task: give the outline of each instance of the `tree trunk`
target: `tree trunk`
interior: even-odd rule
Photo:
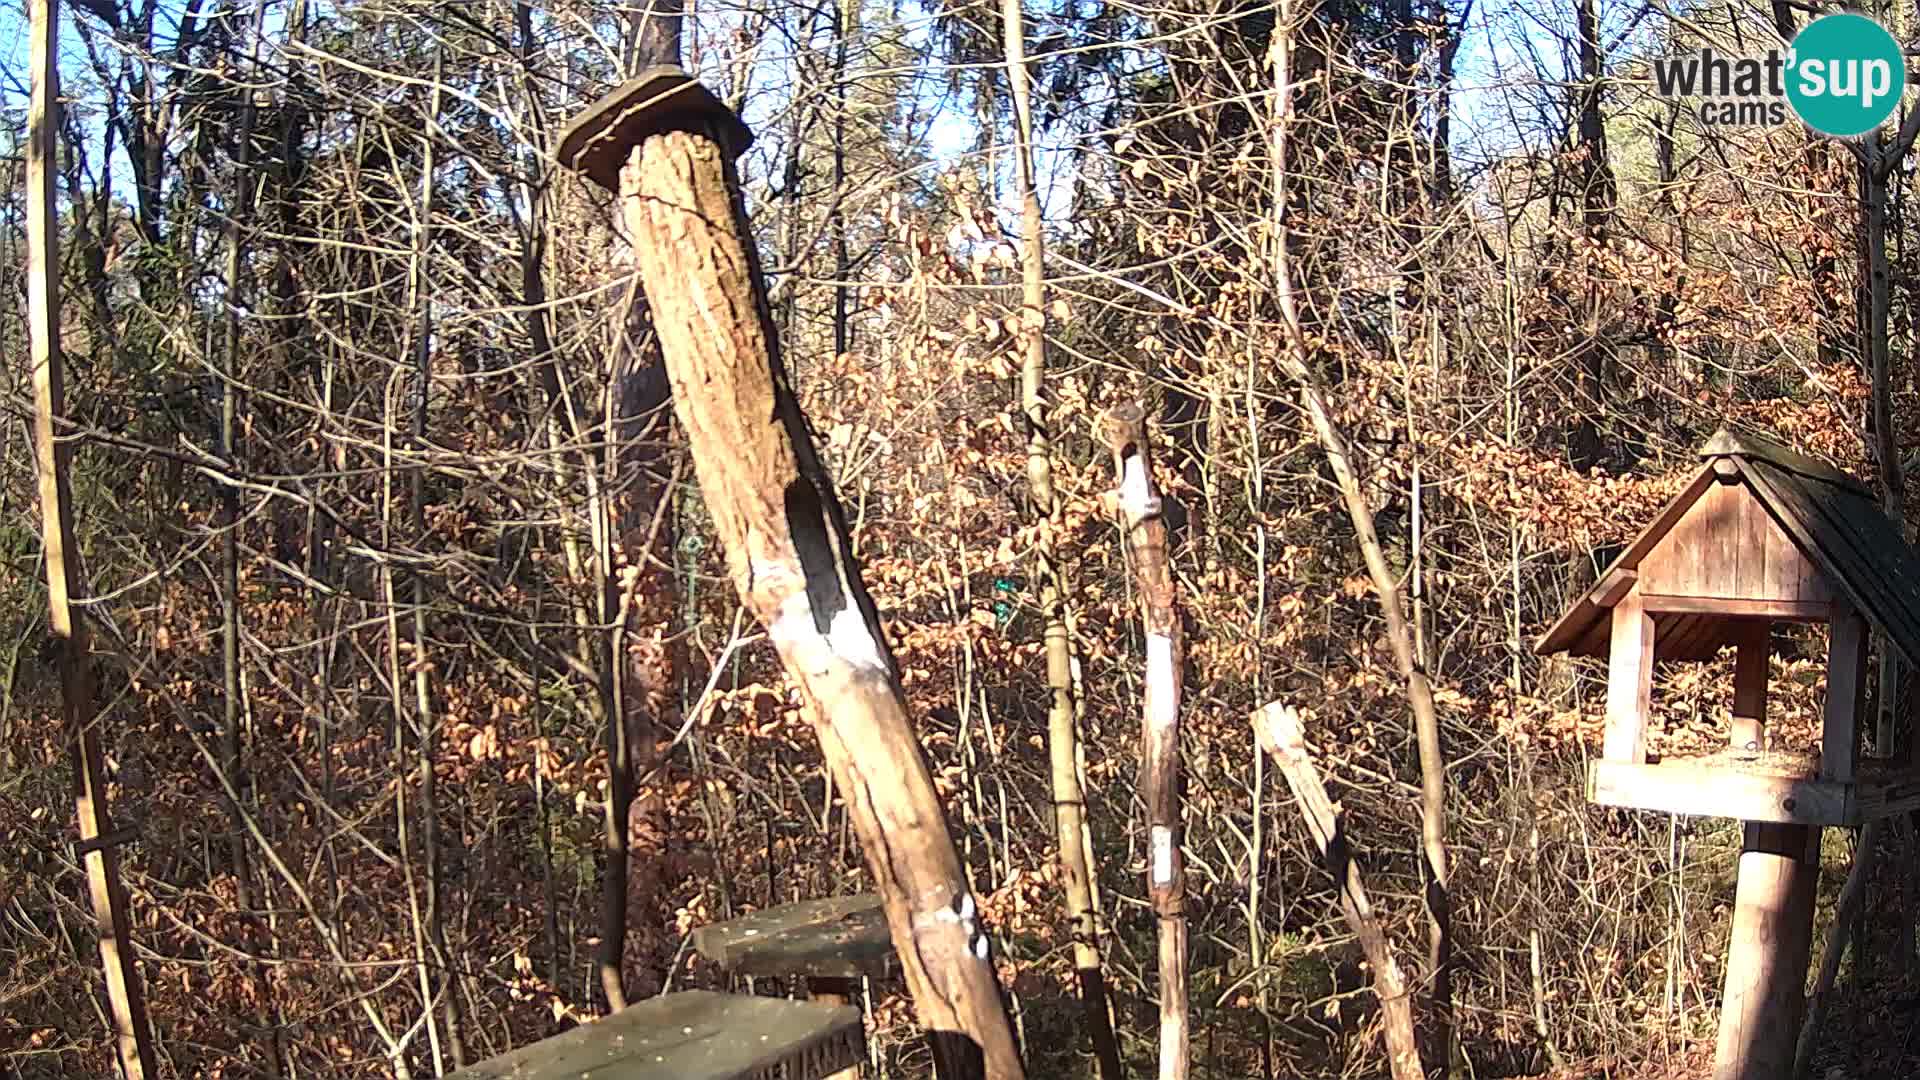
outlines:
[[[1078,768],[1080,759],[1065,592],[1054,542],[1064,517],[1051,474],[1051,439],[1044,386],[1047,348],[1044,267],[1043,218],[1034,176],[1031,99],[1021,0],[1004,0],[1006,69],[1015,104],[1017,173],[1022,201],[1022,304],[1017,326],[1025,357],[1021,368],[1022,410],[1027,425],[1027,473],[1033,515],[1044,520],[1035,550],[1035,576],[1043,615],[1047,679],[1050,693],[1048,733],[1057,844],[1087,1030],[1103,1080],[1117,1080],[1124,1075],[1112,1023],[1101,963],[1098,914],[1093,901],[1092,870],[1087,857],[1085,799]]]
[[[683,665],[672,631],[677,610],[672,564],[675,536],[671,485],[666,474],[671,440],[670,392],[648,306],[636,277],[617,325],[610,366],[612,450],[607,457],[605,483],[613,509],[612,529],[627,565],[606,564],[613,675],[617,680],[617,714],[625,725],[632,780],[625,817],[627,870],[625,925],[669,923],[671,914],[659,909],[669,885],[660,874],[669,838],[659,745],[660,731],[672,729],[673,694]],[[647,0],[633,14],[629,70],[682,63],[683,0]],[[637,996],[656,994],[666,978],[665,965],[646,955],[629,933],[622,947],[623,979]]]
[[[218,446],[229,476],[241,474],[238,439],[242,377],[240,369],[242,331],[239,313],[246,302],[241,273],[243,250],[241,220],[254,212],[251,148],[255,118],[255,92],[250,84],[243,87],[237,127],[237,140],[225,224],[224,364]],[[240,647],[239,578],[240,492],[232,481],[220,485],[222,660],[223,686],[222,765],[240,798],[249,798],[254,782],[245,767]],[[254,893],[255,879],[241,802],[229,799],[230,834],[228,840],[235,885],[235,903],[241,914],[250,951],[265,951],[267,936]],[[264,963],[249,963],[249,976],[272,1024],[275,1007],[271,981]],[[246,71],[257,72],[265,3],[256,5]],[[271,1076],[280,1076],[282,1051],[279,1027],[274,1023],[268,1047]]]
[[[1839,966],[1855,930],[1855,916],[1863,909],[1867,888],[1876,860],[1883,819],[1876,819],[1863,826],[1859,832],[1853,864],[1835,906],[1834,918],[1813,990],[1806,1000],[1803,1018],[1800,1023],[1790,1080],[1797,1080],[1808,1075],[1812,1054],[1821,1031],[1829,995],[1837,977]],[[1865,942],[1852,940],[1857,963]]]
[[[418,759],[417,769],[426,881],[425,924],[433,958],[436,985],[455,1068],[465,1066],[466,1054],[451,953],[445,931],[442,835],[440,827],[435,756],[441,738],[431,691],[432,671],[426,621],[427,590],[423,570],[417,567],[410,576],[413,702]],[[411,444],[415,454],[426,454],[427,412],[432,383],[433,332],[432,285],[427,266],[431,251],[435,157],[433,140],[440,113],[445,50],[437,50],[422,147],[420,189],[410,272],[414,306],[413,329],[414,395],[411,412]],[[424,464],[409,471],[408,511],[415,544],[426,544]]]
[[[953,844],[875,610],[853,561],[849,528],[787,379],[735,173],[716,119],[705,131],[656,133],[634,149],[620,178],[624,213],[662,344],[678,417],[688,439],[700,483],[739,594],[770,634],[818,736],[836,789],[843,793],[886,908],[889,927],[940,1075],[1016,1080],[1024,1075],[991,961],[989,943]]]
[[[1160,1026],[1160,1080],[1185,1080],[1189,1073],[1188,929],[1184,906],[1183,824],[1180,785],[1179,711],[1182,693],[1184,642],[1169,555],[1167,529],[1152,472],[1152,460],[1144,408],[1128,402],[1106,413],[1106,436],[1114,456],[1119,510],[1142,608],[1147,653],[1139,792],[1146,809],[1149,834],[1148,894],[1159,924]]]
[[[1275,34],[1274,207],[1273,267],[1276,295],[1287,345],[1279,361],[1299,385],[1309,418],[1344,501],[1385,622],[1387,639],[1406,690],[1415,730],[1421,774],[1422,847],[1426,880],[1425,903],[1429,920],[1428,978],[1433,1012],[1431,1033],[1434,1070],[1444,1074],[1451,1065],[1451,924],[1445,815],[1446,771],[1432,686],[1415,649],[1401,606],[1398,578],[1386,561],[1375,531],[1372,509],[1354,471],[1345,438],[1338,427],[1311,362],[1311,351],[1298,313],[1287,236],[1287,134],[1291,119],[1291,3],[1282,0]]]
[[[35,406],[33,441],[49,599],[50,644],[60,677],[63,721],[68,733],[81,858],[85,865],[120,1067],[124,1080],[144,1080],[158,1075],[154,1043],[130,929],[128,903],[120,874],[118,844],[122,842],[110,819],[102,728],[84,614],[73,605],[88,592],[80,548],[75,532],[70,478],[71,442],[56,438],[57,426],[67,422],[59,341],[60,289],[55,177],[59,120],[57,52],[58,0],[30,0],[31,85],[26,171],[28,323]]]

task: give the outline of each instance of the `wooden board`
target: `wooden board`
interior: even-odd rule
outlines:
[[[704,957],[738,974],[855,978],[863,976],[884,977],[899,973],[899,965],[879,898],[873,893],[808,901],[779,906],[736,919],[695,929],[693,947]]]
[[[1649,552],[1638,567],[1640,593],[1682,597],[1798,603],[1826,603],[1832,596],[1818,568],[1773,520],[1751,488],[1744,484],[1715,484],[1708,487],[1667,534]]]
[[[697,991],[658,996],[609,1016],[452,1074],[452,1080],[755,1080],[819,1080],[839,1070],[854,1067],[864,1058],[864,1031],[859,1011],[850,1007]]]
[[[1610,761],[1637,763],[1645,760],[1645,733],[1650,713],[1651,677],[1657,639],[1654,621],[1644,613],[1637,594],[1630,593],[1611,612],[1611,646],[1606,706],[1604,757]]]
[[[1717,483],[1713,466],[1709,464],[1698,471],[1684,489],[1664,507],[1659,516],[1600,576],[1593,588],[1580,594],[1554,624],[1534,645],[1535,654],[1544,656],[1566,651],[1577,656],[1606,656],[1608,651],[1609,634],[1606,616],[1609,609],[1596,602],[1594,592],[1608,587],[1613,570],[1636,568],[1645,556],[1706,490]]]
[[[1752,763],[1741,763],[1734,754],[1642,764],[1602,761],[1588,764],[1587,798],[1597,804],[1626,808],[1784,824],[1850,826],[1920,807],[1920,775],[1891,775],[1847,783],[1815,777],[1805,760],[1783,769],[1772,762],[1781,755],[1756,755]]]

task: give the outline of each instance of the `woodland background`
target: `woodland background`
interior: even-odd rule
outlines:
[[[1154,1055],[1153,933],[1135,788],[1141,640],[1093,421],[1109,403],[1139,398],[1155,417],[1188,636],[1185,758],[1196,1071],[1201,1077],[1378,1075],[1383,1067],[1369,983],[1287,795],[1253,747],[1249,711],[1275,698],[1298,706],[1416,989],[1425,977],[1418,766],[1406,698],[1339,494],[1287,370],[1275,264],[1291,266],[1307,354],[1345,431],[1441,707],[1456,950],[1457,1075],[1656,1075],[1691,1064],[1713,1029],[1739,833],[1726,823],[1586,807],[1578,776],[1598,737],[1598,669],[1534,658],[1529,642],[1669,495],[1712,430],[1736,422],[1840,462],[1904,505],[1916,401],[1908,154],[1876,186],[1854,150],[1799,127],[1716,129],[1652,93],[1648,58],[1705,43],[1756,50],[1809,17],[1805,6],[1572,0],[1075,0],[1027,10],[1047,259],[1057,520],[1030,512],[1015,347],[1020,291],[1011,101],[997,6],[936,1],[688,2],[682,56],[756,131],[741,167],[790,367],[846,503],[956,835],[992,926],[1034,1076],[1088,1073],[1049,788],[1048,693],[1030,556],[1043,536],[1065,562],[1079,741],[1104,961],[1123,1053],[1138,1074]],[[687,928],[763,905],[860,889],[866,871],[770,650],[739,613],[669,417],[611,198],[552,161],[553,133],[633,62],[635,12],[605,3],[86,0],[63,31],[65,316],[77,518],[89,567],[114,799],[141,962],[167,1069],[177,1076],[384,1077],[397,1047],[421,1076],[543,1037],[600,1010],[606,815],[627,821],[623,981],[629,996],[723,982],[685,949]],[[47,640],[24,359],[24,47],[0,49],[0,354],[8,358],[0,485],[0,1075],[103,1076],[112,1073]],[[1912,854],[1884,861],[1818,1062],[1855,1076],[1913,1074]],[[1658,747],[1704,746],[1726,729],[1731,658],[1658,672]],[[1805,738],[1819,712],[1821,641],[1786,641],[1771,714]],[[886,1077],[925,1072],[899,988],[875,999],[873,1048]],[[636,775],[608,784],[608,724],[634,734]],[[1853,840],[1830,829],[1818,941]],[[1293,113],[1275,117],[1275,44],[1286,42]],[[604,689],[616,664],[640,691],[615,711]]]

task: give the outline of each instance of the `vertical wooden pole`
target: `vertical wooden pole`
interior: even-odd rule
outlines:
[[[1829,629],[1828,683],[1822,730],[1821,778],[1852,783],[1856,773],[1859,720],[1864,700],[1868,633],[1865,621],[1844,599],[1836,599]]]
[[[1747,822],[1738,869],[1735,902],[1713,1076],[1715,1080],[1761,1080],[1791,1075],[1810,953],[1815,892],[1818,877],[1820,828]],[[1764,749],[1769,623],[1759,620],[1739,627],[1731,742],[1737,749]],[[1833,634],[1840,654],[1857,656],[1842,627],[1859,621],[1842,611]],[[1829,728],[1854,730],[1851,714]],[[1856,702],[1843,678],[1839,700]]]
[[[1022,295],[1017,334],[1021,343],[1021,410],[1027,437],[1027,475],[1033,515],[1040,527],[1033,549],[1035,583],[1042,615],[1047,684],[1049,688],[1048,741],[1058,857],[1086,1028],[1101,1080],[1121,1080],[1125,1072],[1113,1026],[1100,949],[1100,921],[1095,895],[1082,767],[1079,721],[1084,700],[1077,701],[1068,603],[1069,589],[1056,548],[1056,537],[1066,534],[1064,504],[1057,494],[1052,471],[1053,413],[1045,382],[1048,355],[1044,223],[1035,168],[1031,100],[1032,69],[1027,60],[1023,0],[1001,0],[1006,71],[1014,107],[1016,174],[1022,205],[1021,253]]]
[[[1816,827],[1747,822],[1738,871],[1735,905],[1712,1080],[1776,1080],[1791,1075],[1810,950],[1821,829]]]
[[[644,78],[588,111],[562,141],[562,155],[601,181],[608,146],[626,158],[617,180],[638,270],[654,314],[674,399],[704,496],[742,602],[763,624],[801,698],[883,898],[891,934],[940,1076],[1022,1080],[1024,1071],[1000,994],[990,945],[906,705],[876,608],[863,583],[844,512],[786,375],[729,144],[745,139],[739,121],[682,73],[671,71]],[[577,141],[593,149],[578,158],[566,150]]]
[[[1651,677],[1655,646],[1655,630],[1652,617],[1646,613],[1637,588],[1618,601],[1612,610],[1612,626],[1603,756],[1605,760],[1638,764],[1646,761],[1645,732],[1649,714]]]
[[[1180,797],[1179,707],[1182,694],[1183,636],[1170,563],[1162,502],[1152,476],[1152,459],[1143,407],[1131,402],[1113,408],[1105,415],[1105,436],[1113,452],[1117,478],[1117,508],[1127,533],[1127,553],[1139,591],[1146,638],[1146,663],[1141,757],[1138,788],[1146,809],[1149,834],[1148,894],[1159,923],[1160,1029],[1160,1080],[1185,1080],[1189,1072],[1188,929],[1184,906],[1183,824]]]
[[[86,592],[86,580],[75,532],[69,473],[72,444],[57,437],[56,423],[65,420],[62,362],[59,347],[60,292],[55,183],[59,121],[57,60],[58,0],[30,0],[31,89],[27,173],[30,358],[35,396],[34,447],[50,608],[49,623],[61,683],[63,719],[69,739],[78,826],[120,1065],[125,1080],[140,1080],[157,1075],[152,1037],[133,945],[116,841],[100,842],[112,830],[104,756],[86,625],[72,601]]]
[[[1764,619],[1739,624],[1730,746],[1740,750],[1761,751],[1765,746],[1765,713],[1767,700],[1769,644],[1771,623]]]

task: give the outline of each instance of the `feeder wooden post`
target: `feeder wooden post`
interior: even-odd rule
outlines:
[[[1736,646],[1736,662],[1730,745],[1737,750],[1758,752],[1765,749],[1765,720],[1771,623],[1764,619],[1746,623]]]
[[[1155,487],[1144,409],[1130,401],[1106,412],[1104,433],[1113,453],[1118,485],[1115,503],[1127,536],[1126,548],[1140,596],[1146,639],[1144,710],[1138,789],[1146,808],[1149,833],[1148,894],[1159,924],[1160,1030],[1160,1080],[1185,1080],[1189,1072],[1188,930],[1184,907],[1183,827],[1180,794],[1179,708],[1182,691],[1183,636],[1170,565],[1162,501]]]
[[[1606,760],[1638,764],[1646,761],[1645,734],[1650,708],[1652,666],[1655,655],[1655,626],[1637,591],[1626,595],[1613,607],[1603,756]]]
[[[562,135],[559,160],[618,193],[661,345],[676,411],[688,438],[700,485],[742,601],[764,625],[800,695],[875,878],[901,965],[941,1076],[1021,1080],[1023,1069],[992,964],[989,944],[910,718],[876,610],[861,580],[844,514],[784,370],[733,161],[752,136],[727,108],[678,67],[645,71],[584,112]]]
[[[1735,904],[1712,1080],[1779,1080],[1790,1075],[1794,1059],[1810,952],[1814,898],[1818,875],[1820,827],[1748,822],[1738,866]]]

